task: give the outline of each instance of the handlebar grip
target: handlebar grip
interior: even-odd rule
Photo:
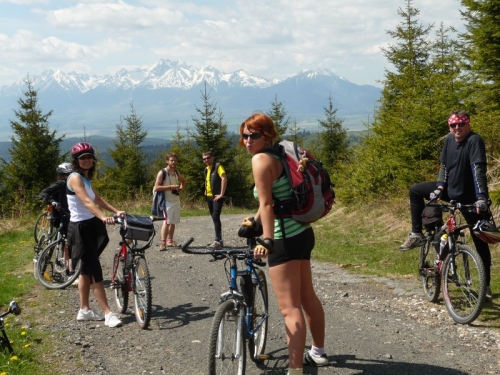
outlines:
[[[182,244],[181,249],[182,251],[186,253],[191,253],[187,250],[189,246],[194,240],[194,238],[192,237],[190,238],[189,238],[186,242]]]

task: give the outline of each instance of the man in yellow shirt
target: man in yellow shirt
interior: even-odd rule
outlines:
[[[220,216],[224,199],[223,200],[227,186],[227,179],[224,167],[220,163],[216,162],[211,150],[203,153],[203,161],[206,166],[204,171],[205,175],[205,194],[210,214],[214,223],[215,231],[215,241],[211,244],[209,246],[215,249],[220,249],[223,247],[222,232],[222,227],[220,219]]]

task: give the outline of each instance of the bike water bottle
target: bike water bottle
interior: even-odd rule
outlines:
[[[440,243],[440,255],[442,255],[445,251],[446,247],[448,244],[448,237],[447,233],[445,233],[441,236]]]

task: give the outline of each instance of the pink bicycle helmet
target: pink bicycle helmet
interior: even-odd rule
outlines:
[[[85,142],[81,142],[74,145],[71,152],[71,156],[75,159],[85,154],[89,154],[93,156],[95,155],[95,152],[91,144]]]
[[[494,224],[486,220],[479,220],[472,229],[475,235],[488,244],[492,244],[500,242],[500,233]]]

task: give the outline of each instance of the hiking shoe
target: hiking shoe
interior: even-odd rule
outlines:
[[[222,249],[222,247],[223,247],[221,243],[222,241],[218,242],[220,241],[214,241],[213,243],[208,245],[208,247],[213,249],[218,250]]]
[[[121,321],[116,313],[111,312],[106,315],[105,316],[105,325],[112,328],[115,327],[119,327],[122,325],[122,321]]]
[[[491,289],[489,285],[486,290],[485,299],[488,301],[492,301],[493,299],[492,291],[491,290]]]
[[[421,234],[414,234],[410,233],[404,243],[399,247],[398,248],[399,251],[407,251],[420,246],[423,244],[424,240],[424,236]]]
[[[77,321],[100,321],[104,320],[104,316],[92,310],[93,309],[88,310],[84,310],[80,309],[77,315]]]
[[[326,366],[329,364],[328,358],[326,354],[320,355],[322,356],[317,356],[313,355],[308,351],[304,356],[303,364],[309,366],[321,367]]]

